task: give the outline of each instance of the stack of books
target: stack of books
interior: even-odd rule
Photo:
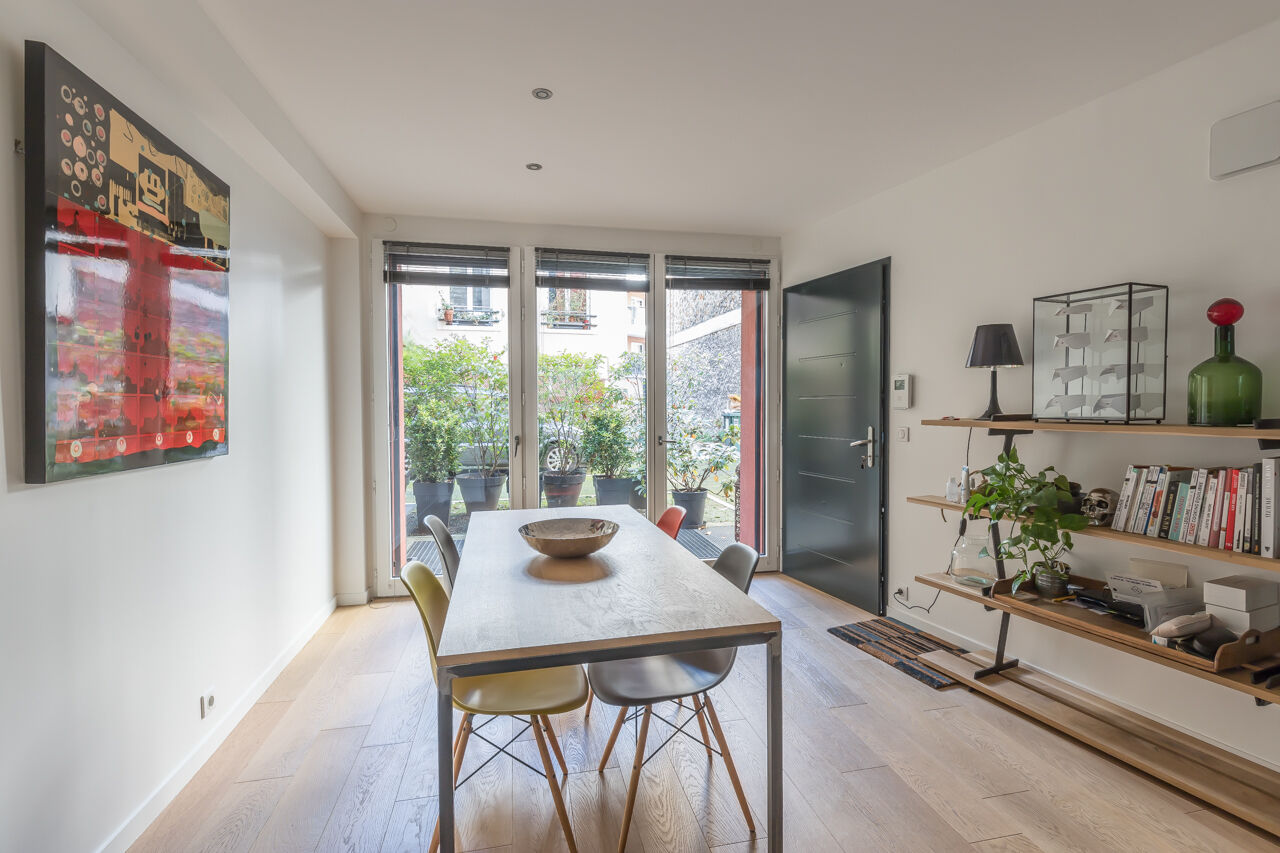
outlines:
[[[1274,558],[1280,541],[1277,495],[1280,460],[1270,457],[1247,468],[1192,468],[1162,465],[1128,467],[1112,525],[1113,529],[1195,545]]]

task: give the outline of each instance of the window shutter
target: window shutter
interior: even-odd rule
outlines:
[[[648,254],[596,252],[539,248],[535,250],[536,264],[536,285],[542,288],[562,288],[570,290],[593,290],[639,292],[647,292],[649,288],[649,258]]]
[[[667,256],[666,285],[668,289],[683,290],[716,290],[765,291],[769,289],[770,275],[770,262],[766,260],[706,258],[683,256]]]
[[[387,284],[423,284],[450,287],[450,301],[458,307],[467,307],[466,287],[509,287],[509,249],[504,247],[488,247],[409,243],[386,243],[385,248],[385,270]]]

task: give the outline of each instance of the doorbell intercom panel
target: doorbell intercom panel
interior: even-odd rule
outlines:
[[[912,407],[912,376],[908,374],[899,374],[891,377],[891,407],[896,410],[905,410]]]

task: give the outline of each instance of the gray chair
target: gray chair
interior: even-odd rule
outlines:
[[[444,521],[434,515],[428,515],[425,519],[425,523],[436,542],[449,583],[450,591],[455,584],[460,558],[458,548]]]
[[[736,658],[736,648],[646,657],[590,664],[587,669],[588,680],[596,697],[603,703],[620,708],[598,769],[603,772],[623,724],[637,715],[628,716],[629,709],[643,707],[618,849],[625,848],[636,797],[641,768],[648,760],[644,754],[654,704],[690,697],[695,716],[679,724],[661,717],[676,733],[694,738],[683,729],[695,717],[701,731],[701,739],[709,758],[716,752],[711,745],[707,729],[709,723],[744,815],[749,831],[755,833],[754,822],[725,738],[708,691],[721,683],[728,676]],[[711,568],[744,592],[748,591],[759,561],[759,554],[748,546],[736,542],[725,549]]]

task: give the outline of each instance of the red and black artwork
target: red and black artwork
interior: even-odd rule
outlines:
[[[26,480],[41,483],[228,453],[227,423],[229,187],[48,46],[31,40],[26,43],[26,364]]]

